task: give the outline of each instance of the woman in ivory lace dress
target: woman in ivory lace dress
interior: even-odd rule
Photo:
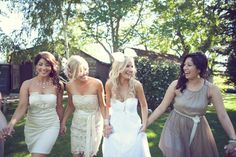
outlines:
[[[66,87],[68,95],[68,104],[61,125],[61,134],[66,134],[66,121],[73,112],[73,117],[71,127],[71,151],[74,157],[90,157],[96,155],[101,141],[103,128],[103,120],[102,113],[104,116],[105,103],[104,96],[104,92],[103,85],[101,81],[95,78],[88,76],[89,69],[88,64],[85,59],[77,55],[69,57],[67,64],[67,70],[68,76],[70,80],[67,84]]]
[[[29,151],[33,157],[44,157],[49,154],[58,136],[60,127],[60,120],[63,116],[63,111],[62,100],[63,92],[64,88],[62,82],[59,81],[58,72],[58,63],[55,58],[51,53],[43,51],[45,52],[41,52],[35,57],[34,62],[36,72],[36,76],[31,79],[24,81],[20,89],[19,98],[19,103],[11,119],[6,128],[3,129],[5,135],[11,135],[14,126],[24,115],[27,112],[25,128],[24,130],[25,136],[25,140]]]

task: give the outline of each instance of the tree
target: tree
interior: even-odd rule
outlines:
[[[64,52],[68,58],[69,56],[68,32],[67,31],[69,18],[73,16],[76,9],[76,4],[80,2],[77,0],[69,0],[71,1],[63,0],[47,0],[37,1],[23,0],[21,1],[12,1],[12,8],[18,8],[20,12],[24,13],[24,21],[23,26],[21,32],[25,32],[29,35],[31,31],[35,31],[38,32],[38,38],[35,39],[35,41],[34,45],[40,45],[46,42],[54,43],[55,38],[59,33],[63,34],[63,38]]]
[[[221,33],[223,36],[221,43],[225,45],[226,45],[226,49],[221,53],[223,54],[227,56],[228,56],[226,75],[228,76],[228,82],[233,83],[235,87],[236,85],[236,4],[234,0],[227,0],[229,1],[224,1],[224,6],[223,4],[220,8],[221,14],[222,12],[221,17],[225,20],[224,23],[221,23]]]
[[[169,0],[163,1],[153,0],[153,10],[157,17],[152,26],[151,31],[154,35],[158,35],[157,39],[161,42],[155,42],[160,51],[166,53],[171,50],[175,53],[180,57],[185,55],[192,51],[200,50],[204,52],[210,51],[215,45],[219,39],[215,38],[217,31],[217,24],[221,21],[217,14],[215,6],[219,4],[215,1],[202,1],[204,0],[196,1],[192,0],[186,1],[181,1]],[[162,41],[159,40],[162,39]]]
[[[81,18],[85,25],[81,27],[86,37],[93,38],[96,42],[101,44],[105,50],[109,53],[118,51],[128,42],[133,39],[132,36],[134,33],[134,29],[140,22],[143,8],[144,0],[124,0],[126,1],[118,0],[96,0],[98,1],[83,2],[85,10],[81,12]]]

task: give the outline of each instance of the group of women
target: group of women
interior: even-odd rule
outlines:
[[[159,146],[164,156],[169,157],[219,157],[215,141],[205,116],[208,104],[212,103],[216,110],[220,123],[230,138],[229,142],[225,147],[225,154],[232,157],[236,155],[236,135],[232,124],[224,107],[222,97],[219,89],[214,85],[206,80],[207,60],[206,56],[199,52],[191,53],[184,58],[180,67],[180,74],[179,78],[170,84],[161,103],[148,118],[148,107],[144,92],[142,85],[135,77],[136,70],[133,57],[120,53],[119,60],[115,57],[104,89],[102,82],[98,79],[89,76],[89,66],[85,59],[77,55],[71,56],[68,60],[66,69],[69,80],[65,87],[68,95],[68,103],[64,112],[62,102],[63,98],[64,86],[60,80],[58,74],[59,69],[58,63],[52,54],[44,51],[39,53],[34,60],[36,76],[31,79],[24,82],[21,87],[19,97],[19,104],[8,124],[4,126],[0,124],[0,141],[2,141],[14,131],[15,124],[27,113],[24,133],[27,146],[29,151],[33,157],[44,157],[49,154],[59,134],[63,136],[67,133],[66,122],[73,113],[72,123],[70,128],[71,144],[71,152],[74,157],[90,157],[95,156],[98,151],[103,135],[102,149],[103,157],[151,157],[148,144],[147,136],[145,132],[146,128],[164,113],[168,107],[173,102],[174,107],[169,116],[162,131]],[[141,110],[140,117],[137,111],[139,105]]]

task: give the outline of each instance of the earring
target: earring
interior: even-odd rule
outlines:
[[[38,72],[36,70],[34,74],[37,76],[38,74]]]
[[[200,75],[198,74],[197,78],[200,78]]]

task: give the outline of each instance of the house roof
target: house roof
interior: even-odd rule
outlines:
[[[90,56],[103,63],[110,64],[111,64],[110,56],[109,55],[100,44],[92,43],[93,44],[89,44],[82,47],[81,50],[86,54]]]

